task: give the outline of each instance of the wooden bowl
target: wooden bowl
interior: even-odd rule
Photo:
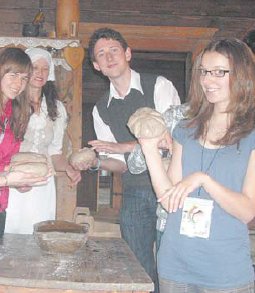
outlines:
[[[83,226],[72,222],[56,220],[46,221],[40,222],[34,225],[34,237],[36,242],[41,249],[49,252],[62,253],[72,253],[82,248],[86,243],[88,238],[88,234],[89,226]]]

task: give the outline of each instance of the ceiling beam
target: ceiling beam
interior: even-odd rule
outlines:
[[[98,28],[107,27],[117,30],[125,37],[130,47],[134,50],[152,51],[173,52],[191,52],[193,57],[197,55],[210,41],[218,30],[217,28],[199,27],[185,27],[163,26],[150,26],[134,25],[120,24],[98,23],[91,23],[81,22],[79,25],[79,38],[84,48],[87,48],[89,39],[93,32]]]

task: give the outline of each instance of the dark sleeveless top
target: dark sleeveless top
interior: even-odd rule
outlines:
[[[117,99],[113,98],[107,108],[109,97],[109,90],[105,96],[98,101],[96,105],[100,116],[104,123],[109,126],[117,142],[125,142],[135,140],[135,138],[130,132],[127,126],[128,119],[138,108],[145,107],[155,108],[154,99],[154,87],[157,79],[157,75],[147,74],[141,74],[140,77],[141,84],[144,94],[137,90],[132,88],[127,96],[123,99]],[[147,186],[151,184],[148,172],[146,171],[140,174],[133,175],[127,170],[123,175],[123,186]],[[128,154],[125,154],[125,160],[127,160]]]

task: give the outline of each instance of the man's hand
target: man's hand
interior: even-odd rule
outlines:
[[[111,142],[99,140],[93,140],[88,142],[88,144],[92,146],[92,149],[96,150],[98,152],[104,152],[110,154],[124,154],[132,151],[134,147],[137,142],[136,141],[122,142],[124,143]]]
[[[93,160],[85,162],[73,163],[72,166],[75,170],[85,171],[89,169],[97,166],[98,162],[98,158],[96,158]]]

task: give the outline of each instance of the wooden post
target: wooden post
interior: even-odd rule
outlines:
[[[72,150],[77,150],[81,148],[82,130],[81,123],[82,125],[82,63],[77,68],[71,72],[63,72],[63,69],[59,74],[58,87],[60,99],[64,102],[70,119],[68,122],[67,136],[70,138]],[[64,172],[58,172],[56,177],[57,199],[57,220],[65,220],[72,221],[73,217],[74,209],[76,208],[77,196],[77,187],[70,187],[70,181],[67,176]]]
[[[112,178],[112,208],[117,209],[115,210],[120,210],[121,206],[122,196],[123,191],[122,190],[122,183],[121,174],[117,173],[113,173]]]
[[[77,38],[78,35],[79,25],[80,12],[79,7],[79,0],[57,0],[56,15],[56,33],[58,38]]]

